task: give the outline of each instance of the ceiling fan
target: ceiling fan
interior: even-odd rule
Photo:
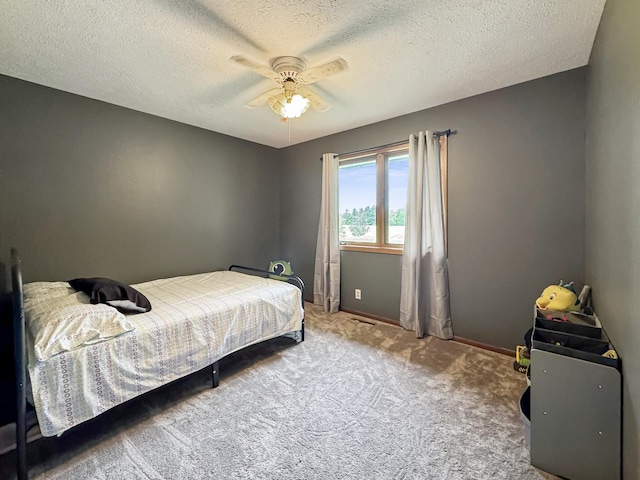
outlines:
[[[252,108],[268,103],[274,112],[281,116],[283,122],[290,118],[298,117],[311,106],[315,111],[323,112],[329,109],[330,105],[320,96],[305,86],[319,81],[347,69],[348,65],[344,59],[339,58],[327,63],[307,69],[304,61],[299,58],[291,56],[285,56],[277,57],[271,60],[271,68],[257,63],[240,55],[232,56],[230,60],[255,71],[261,75],[278,83],[280,86],[267,91],[250,101],[245,106]]]

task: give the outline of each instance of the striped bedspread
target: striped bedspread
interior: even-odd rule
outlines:
[[[134,330],[111,339],[57,355],[43,362],[37,362],[31,345],[29,351],[29,369],[34,401],[41,431],[44,436],[60,435],[68,429],[134,397],[208,366],[223,357],[248,345],[301,329],[303,314],[300,289],[288,283],[235,272],[222,271],[211,273],[157,280],[133,286],[150,299],[153,309],[149,312],[128,317],[135,326]]]

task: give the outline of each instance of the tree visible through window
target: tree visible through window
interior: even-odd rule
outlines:
[[[408,159],[408,145],[403,145],[392,150],[370,152],[364,155],[341,159],[339,170],[339,208],[340,242],[343,249],[373,251],[386,251],[390,253],[401,253],[404,242],[406,199],[409,166]]]

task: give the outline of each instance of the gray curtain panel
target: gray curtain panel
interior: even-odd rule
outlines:
[[[338,156],[332,153],[325,153],[323,156],[321,209],[319,222],[314,274],[314,304],[322,305],[325,312],[335,313],[339,311],[340,301],[340,269],[338,191],[338,174],[339,160]]]
[[[440,149],[438,139],[433,137],[430,131],[420,132],[417,138],[411,134],[409,141],[409,182],[407,194],[406,222],[401,284],[400,323],[404,328],[415,331],[418,338],[429,335],[445,339],[454,338],[450,314],[448,276],[448,264],[446,255],[441,184]]]

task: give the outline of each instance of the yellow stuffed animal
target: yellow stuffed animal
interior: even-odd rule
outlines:
[[[564,285],[561,279],[560,285],[553,285],[545,288],[541,295],[536,301],[537,307],[543,310],[564,311],[578,311],[582,308],[573,287],[573,282]]]

